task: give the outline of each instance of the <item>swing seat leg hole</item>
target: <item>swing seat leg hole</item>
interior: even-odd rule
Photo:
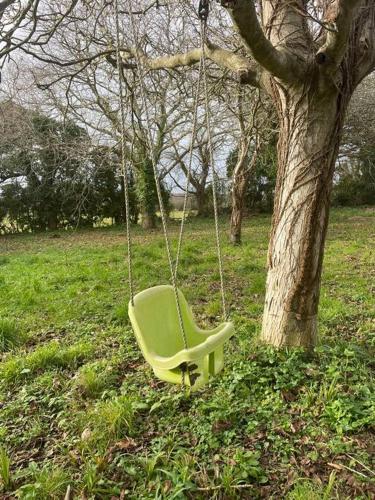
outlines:
[[[219,346],[216,350],[200,359],[188,364],[186,363],[183,368],[185,371],[185,385],[194,391],[207,384],[210,378],[218,374],[222,370],[224,365],[223,354],[223,347]],[[160,379],[169,383],[180,384],[182,383],[182,371],[181,365],[175,368],[166,370],[154,367],[153,370],[156,376]]]

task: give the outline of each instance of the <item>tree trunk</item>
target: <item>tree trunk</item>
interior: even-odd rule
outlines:
[[[317,317],[324,245],[328,220],[332,181],[344,115],[348,100],[343,91],[340,95],[336,90],[328,89],[320,94],[316,87],[298,92],[279,87],[275,98],[280,115],[280,133],[278,147],[278,178],[276,186],[274,212],[268,254],[268,271],[262,332],[261,337],[264,342],[277,346],[296,346],[311,347],[315,345],[317,336]]]
[[[58,225],[57,215],[53,214],[50,214],[48,217],[48,225],[47,223],[48,229],[52,231],[57,229]]]
[[[241,244],[242,221],[243,217],[244,205],[247,183],[249,175],[244,161],[237,163],[233,176],[232,196],[232,207],[230,225],[230,240],[232,244]]]
[[[202,188],[204,189],[196,189],[196,193],[195,193],[197,204],[197,216],[200,217],[206,217],[208,214],[207,197],[207,193],[205,189],[205,187]]]
[[[239,150],[239,156],[233,172],[232,197],[232,207],[230,225],[230,240],[232,244],[241,244],[242,222],[243,217],[247,185],[251,174],[255,167],[259,148],[258,140],[250,162],[248,158],[248,153],[250,141],[248,140],[243,141]]]
[[[155,229],[156,225],[156,218],[154,213],[148,213],[146,212],[142,214],[142,228],[146,230],[148,230]]]

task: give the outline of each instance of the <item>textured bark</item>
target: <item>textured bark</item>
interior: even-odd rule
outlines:
[[[317,334],[317,317],[324,245],[329,214],[330,197],[335,163],[341,134],[343,118],[348,101],[348,93],[341,94],[335,89],[327,89],[320,95],[315,84],[310,90],[302,89],[298,92],[275,84],[275,100],[279,108],[280,124],[280,134],[278,146],[278,179],[276,188],[273,221],[269,246],[266,294],[262,333],[262,340],[275,346],[298,346],[311,347],[315,345]]]
[[[205,47],[205,55],[220,67],[231,70],[236,73],[241,82],[257,87],[260,86],[257,64],[253,61],[249,61],[249,59],[219,47],[207,40]],[[202,52],[200,48],[196,48],[188,52],[176,54],[169,56],[164,56],[153,59],[144,57],[142,53],[138,52],[138,57],[142,59],[144,65],[152,70],[163,69],[175,69],[181,67],[193,65],[199,62]],[[121,53],[122,60],[124,68],[134,69],[134,64],[130,61],[136,56],[137,52],[135,49],[128,49]],[[107,59],[112,65],[116,65],[116,61],[112,54],[107,54]]]
[[[142,214],[142,228],[146,230],[155,229],[156,225],[156,221],[155,216],[154,214],[143,213],[145,214]]]
[[[232,207],[230,225],[230,242],[236,245],[241,244],[242,224],[244,208],[244,203],[250,170],[246,168],[246,164],[244,160],[238,162],[234,171],[232,193]]]
[[[301,81],[289,84],[270,77],[270,90],[279,114],[280,132],[278,147],[278,172],[273,220],[268,255],[268,273],[261,340],[276,346],[295,346],[312,347],[316,344],[317,332],[317,318],[324,247],[329,214],[329,207],[333,176],[346,108],[356,86],[374,65],[374,45],[375,10],[373,1],[335,0],[336,9],[330,22],[337,21],[337,32],[326,36],[326,42],[322,47]],[[298,43],[296,29],[289,38],[289,46],[302,56],[308,46]],[[342,14],[349,4],[352,10],[361,3],[362,9],[352,13],[349,23]],[[273,15],[270,3],[266,3],[264,23]],[[275,43],[280,35],[278,29],[274,29],[269,36]],[[285,38],[293,25],[283,24]],[[303,59],[308,60],[308,53]]]
[[[204,217],[208,216],[208,209],[207,194],[206,190],[205,185],[203,186],[196,186],[196,191],[195,195],[197,203],[197,216],[200,217]]]

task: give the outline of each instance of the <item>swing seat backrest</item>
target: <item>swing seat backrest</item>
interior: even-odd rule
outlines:
[[[154,355],[166,358],[173,356],[178,352],[184,349],[184,345],[178,315],[175,297],[173,289],[170,285],[160,285],[145,290],[141,292],[134,297],[134,306],[129,305],[129,313],[135,332],[138,342],[146,358]],[[203,341],[197,330],[192,313],[182,293],[178,289],[180,306],[184,327],[187,343],[189,348],[194,347]]]

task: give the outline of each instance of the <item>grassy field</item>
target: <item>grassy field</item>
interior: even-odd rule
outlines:
[[[321,300],[319,345],[312,356],[298,350],[278,351],[258,345],[266,271],[265,266],[270,218],[260,215],[245,223],[243,246],[234,248],[224,242],[223,248],[228,300],[237,334],[226,347],[226,370],[205,388],[187,398],[178,388],[156,380],[141,356],[127,318],[128,297],[123,228],[105,228],[82,232],[0,237],[0,498],[48,499],[63,498],[70,488],[70,498],[104,498],[159,499],[206,498],[369,499],[375,496],[374,441],[375,404],[374,397],[375,267],[375,210],[345,209],[332,212],[325,259]],[[180,284],[202,326],[216,324],[220,319],[220,300],[212,221],[189,221],[181,262]],[[162,235],[158,231],[147,235],[137,228],[134,244],[134,270],[137,290],[169,281]],[[177,236],[177,224],[172,227],[172,237]]]

